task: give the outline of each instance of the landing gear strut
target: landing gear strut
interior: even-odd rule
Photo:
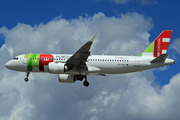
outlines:
[[[87,80],[87,76],[86,75],[84,76],[85,80],[83,83],[84,86],[87,87],[89,86],[89,82]]]
[[[85,81],[83,83],[84,86],[87,87],[89,86],[89,82],[87,80],[87,76],[85,75],[81,75],[81,66],[76,66],[76,69],[79,73],[79,75],[77,75],[77,79],[80,81],[84,80],[83,79],[84,77],[85,79]]]
[[[78,75],[77,77],[79,81],[82,81],[84,77],[82,75]]]
[[[28,78],[30,73],[31,72],[27,72],[26,77],[24,80],[26,82],[30,81],[29,80]]]

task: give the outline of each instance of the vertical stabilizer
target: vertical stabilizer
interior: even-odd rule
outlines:
[[[164,30],[149,46],[141,55],[138,56],[146,56],[144,55],[148,56],[157,57],[163,54],[166,54],[170,40],[171,36],[173,31],[171,30]]]

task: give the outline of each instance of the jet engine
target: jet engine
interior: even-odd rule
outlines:
[[[62,74],[69,70],[66,64],[64,63],[58,63],[52,62],[48,64],[48,67],[49,73],[58,74]]]
[[[63,74],[59,74],[58,76],[59,82],[66,83],[74,83],[75,82],[75,78],[74,75]]]

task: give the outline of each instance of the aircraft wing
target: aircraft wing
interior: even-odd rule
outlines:
[[[89,51],[92,44],[96,36],[96,34],[99,32],[96,32],[89,41],[85,44],[74,54],[68,59],[66,63],[69,69],[71,70],[75,70],[79,72],[79,73],[84,70],[88,70],[86,64],[87,59],[90,55],[90,51]]]

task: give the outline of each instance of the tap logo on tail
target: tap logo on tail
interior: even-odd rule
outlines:
[[[172,30],[165,30],[155,39],[154,44],[154,57],[157,57],[161,55],[162,54],[167,52],[168,47],[172,33]]]
[[[173,31],[171,30],[164,30],[149,46],[141,55],[138,56],[146,55],[150,55],[154,57],[157,57],[161,55],[162,54],[166,53],[167,51],[171,36]]]

